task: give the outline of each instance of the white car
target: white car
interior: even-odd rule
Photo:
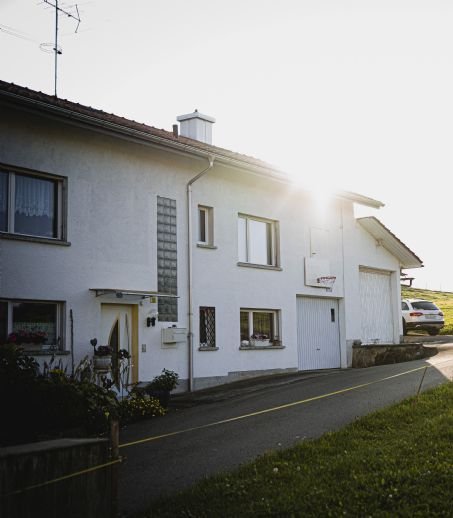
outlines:
[[[402,312],[403,334],[406,335],[408,330],[415,329],[426,330],[428,334],[433,336],[439,334],[439,332],[444,326],[444,316],[442,311],[431,301],[420,299],[402,299]]]

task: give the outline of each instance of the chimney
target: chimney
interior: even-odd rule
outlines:
[[[177,116],[177,121],[180,122],[180,134],[181,136],[197,140],[208,144],[212,144],[212,126],[215,122],[215,118],[202,114],[196,110],[193,113],[184,115]]]

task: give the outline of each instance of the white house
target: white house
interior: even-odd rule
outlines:
[[[40,330],[48,335],[45,344],[26,345],[41,360],[55,352],[71,365],[92,352],[91,339],[131,351],[133,362],[131,382],[150,380],[164,368],[178,371],[184,388],[195,389],[245,376],[276,372],[350,367],[353,341],[365,343],[399,343],[401,332],[399,270],[423,266],[419,258],[375,218],[354,219],[353,203],[379,208],[383,203],[351,192],[340,192],[322,204],[309,191],[296,188],[283,173],[262,161],[211,145],[213,119],[198,112],[178,117],[180,124],[168,132],[61,99],[0,81],[0,332],[2,341],[12,332]]]

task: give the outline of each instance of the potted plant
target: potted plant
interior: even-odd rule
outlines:
[[[269,336],[265,334],[260,333],[256,333],[250,336],[250,345],[254,346],[257,345],[267,345],[269,342]]]
[[[170,392],[175,389],[178,384],[179,375],[175,372],[167,369],[163,369],[161,374],[155,377],[151,382],[147,384],[144,390],[149,395],[157,398],[162,406],[166,408],[168,405],[170,397]]]
[[[95,369],[100,370],[111,370],[112,348],[108,345],[101,345],[97,346],[97,340],[93,338],[90,342],[94,349],[93,354],[93,364]]]
[[[37,331],[19,330],[19,331],[8,334],[8,343],[14,343],[17,345],[40,345],[44,344],[47,339],[47,334],[43,331]]]

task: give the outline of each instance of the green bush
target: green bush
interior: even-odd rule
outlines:
[[[145,386],[145,391],[149,392],[156,391],[167,391],[169,392],[175,389],[179,382],[179,375],[175,372],[164,368],[161,374],[157,376],[150,382]]]
[[[0,404],[2,425],[0,429],[0,445],[7,445],[58,437],[64,435],[80,436],[105,433],[108,429],[109,416],[118,414],[118,402],[114,393],[87,380],[67,376],[63,370],[46,368],[40,373],[37,362],[25,354],[21,348],[11,344],[0,345]]]
[[[142,396],[138,394],[132,394],[131,397],[124,399],[119,402],[119,410],[118,408],[120,423],[122,425],[151,417],[160,416],[164,415],[165,411],[160,404],[158,400],[152,397]]]
[[[66,436],[84,436],[104,434],[108,431],[110,417],[119,418],[121,425],[143,419],[164,415],[165,411],[156,399],[134,392],[129,398],[118,401],[115,393],[106,386],[100,386],[95,383],[91,362],[86,357],[77,367],[73,376],[68,376],[61,363],[53,359],[40,371],[38,363],[32,358],[26,355],[22,349],[14,344],[0,345],[0,404],[2,425],[0,429],[0,445],[8,445]]]

